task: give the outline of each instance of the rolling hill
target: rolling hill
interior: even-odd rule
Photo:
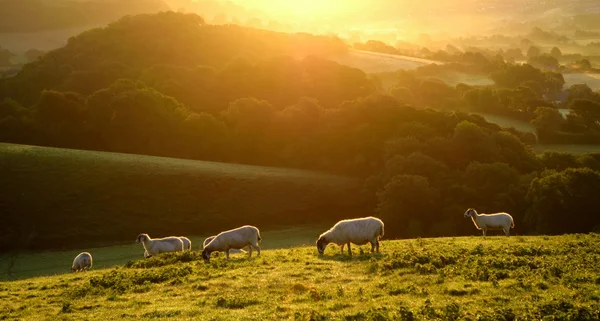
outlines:
[[[342,217],[362,215],[367,211],[361,204],[360,189],[357,181],[343,177],[308,171],[188,160],[137,155],[86,151],[7,144],[0,144],[0,167],[7,169],[0,178],[0,184],[11,188],[3,193],[2,225],[0,229],[0,249],[15,251],[39,249],[75,248],[127,243],[132,241],[137,234],[145,232],[151,235],[203,235],[250,223],[265,228],[283,227],[309,223],[329,223]]]

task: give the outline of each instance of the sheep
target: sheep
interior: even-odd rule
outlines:
[[[216,234],[205,239],[204,243],[203,244],[202,251],[216,236]],[[247,252],[243,249],[230,249],[230,254],[233,253],[245,253]],[[250,249],[250,246],[248,246],[244,248],[246,249]]]
[[[143,233],[138,235],[136,239],[136,244],[142,243],[145,250],[144,255],[145,258],[148,258],[154,255],[165,252],[178,252],[184,250],[184,244],[181,238],[172,236],[163,238],[155,239],[150,238],[148,234]]]
[[[514,222],[512,216],[505,212],[490,214],[478,214],[476,210],[470,207],[464,214],[464,218],[470,217],[478,230],[483,230],[483,235],[485,238],[488,230],[503,230],[507,238],[510,234],[510,228],[515,228]]]
[[[80,271],[85,271],[86,268],[89,269],[92,267],[92,255],[88,252],[82,252],[76,256],[72,264],[71,272],[75,272]]]
[[[341,254],[343,254],[344,247],[347,243],[348,249],[348,254],[352,257],[351,243],[358,245],[363,245],[371,242],[371,254],[375,251],[379,253],[380,238],[384,236],[384,223],[379,219],[375,217],[366,217],[364,218],[342,220],[337,223],[330,229],[319,236],[316,244],[319,254],[322,256],[326,248],[329,243],[333,243],[341,246]]]
[[[241,249],[249,245],[249,257],[251,257],[253,248],[257,250],[259,257],[261,249],[258,244],[261,239],[259,229],[253,226],[247,225],[234,229],[222,232],[215,236],[204,248],[202,252],[202,256],[205,262],[209,262],[211,253],[215,251],[224,251],[226,255],[228,261],[230,249]]]
[[[192,249],[191,240],[189,238],[182,236],[178,237],[182,240],[183,244],[183,251],[190,250]]]

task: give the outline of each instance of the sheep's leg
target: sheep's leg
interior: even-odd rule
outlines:
[[[248,248],[248,257],[250,258],[252,257],[252,253],[253,249],[251,245],[247,246]]]
[[[510,229],[508,228],[506,229],[504,229],[505,234],[508,238],[510,235]]]
[[[379,247],[380,243],[379,240],[376,240],[376,252],[379,253],[380,253]]]
[[[250,249],[254,248],[255,250],[256,248],[257,254],[259,257],[260,255],[261,250],[260,247],[258,245],[258,243],[256,244],[251,244]]]
[[[351,244],[349,241],[347,244],[348,248],[348,252],[349,256],[352,256]]]
[[[487,229],[483,229],[483,233],[484,239],[486,237],[487,233]]]
[[[341,254],[344,254],[344,248],[345,244],[342,244],[341,247]]]
[[[376,242],[372,242],[372,241],[370,242],[371,246],[371,253],[374,253],[376,244]]]
[[[225,251],[227,260],[231,259],[230,258],[230,256],[229,249],[228,249]]]

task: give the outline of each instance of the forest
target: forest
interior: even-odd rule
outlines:
[[[537,141],[599,142],[600,95],[584,85],[567,88],[569,115],[564,120],[552,102],[565,91],[562,74],[477,53],[455,54],[455,64],[423,66],[415,70],[392,73],[394,84],[386,91],[377,76],[328,60],[328,55],[349,51],[349,46],[334,36],[317,36],[301,33],[290,34],[230,25],[211,25],[195,14],[165,12],[124,17],[104,27],[92,29],[68,40],[68,45],[44,54],[12,77],[0,79],[0,142],[138,154],[321,171],[361,179],[365,206],[384,220],[390,237],[414,237],[464,235],[473,229],[462,216],[466,208],[475,207],[479,212],[506,211],[514,215],[517,234],[555,234],[600,231],[600,218],[595,211],[600,201],[594,196],[600,185],[600,153],[577,155],[555,152],[534,155],[530,145]],[[494,86],[451,85],[425,77],[440,68],[468,68],[492,75]],[[471,111],[491,112],[531,121],[538,130],[535,136],[489,123]]]

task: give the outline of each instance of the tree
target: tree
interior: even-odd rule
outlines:
[[[14,53],[6,49],[4,49],[0,47],[0,66],[8,66],[12,64],[12,61],[11,61],[14,56]]]
[[[390,95],[397,99],[401,102],[407,104],[414,104],[414,96],[411,90],[408,88],[400,86],[393,86],[389,91]]]
[[[576,99],[569,104],[569,108],[570,112],[568,116],[569,122],[575,122],[583,124],[589,129],[593,129],[595,130],[600,129],[600,103],[595,102],[587,99]]]
[[[530,58],[539,56],[541,54],[541,50],[539,47],[535,46],[530,46],[528,50],[527,51],[527,57]]]
[[[428,181],[425,177],[412,175],[396,175],[378,194],[379,201],[377,211],[386,225],[390,227],[391,235],[399,236],[414,235],[414,231],[410,231],[407,227],[408,222],[412,220],[421,223],[412,223],[427,226],[432,223],[432,218],[435,217],[435,205],[439,200],[439,191],[429,185]]]
[[[88,97],[87,102],[89,110],[89,121],[100,148],[113,151],[165,156],[179,153],[178,149],[181,145],[177,141],[182,124],[189,114],[188,109],[172,97],[167,96],[151,88],[146,87],[143,83],[126,79],[120,79],[107,88],[98,91]]]
[[[562,126],[565,122],[565,120],[561,113],[555,108],[547,107],[537,107],[534,113],[535,118],[530,122],[538,131],[555,132],[561,129]]]
[[[24,55],[30,63],[31,62],[36,61],[38,57],[42,56],[45,52],[41,50],[35,49],[28,49],[24,54]]]
[[[553,171],[546,171],[532,182],[527,195],[527,200],[532,204],[526,215],[526,222],[539,233],[547,234],[570,233],[583,233],[592,231],[600,227],[600,215],[597,215],[597,209],[600,205],[600,200],[597,196],[597,192],[600,188],[600,173],[587,168],[580,169],[570,168],[561,172]]]
[[[560,49],[557,47],[553,47],[550,52],[550,55],[555,58],[558,59],[560,59],[562,57],[562,53]]]
[[[578,167],[576,160],[576,158],[573,154],[565,152],[546,151],[537,157],[542,161],[543,165],[546,169],[552,170],[563,171],[569,168],[573,168]]]
[[[549,70],[557,70],[559,67],[559,63],[557,59],[551,55],[545,54],[540,54],[542,55],[533,56],[528,59],[528,63],[539,68]]]
[[[85,97],[77,93],[69,92],[59,92],[50,90],[46,90],[41,93],[40,98],[35,107],[36,110],[35,117],[37,128],[42,136],[40,138],[42,142],[51,146],[68,147],[81,147],[85,145],[85,142],[89,137],[85,127],[87,115],[87,108],[85,104]]]

